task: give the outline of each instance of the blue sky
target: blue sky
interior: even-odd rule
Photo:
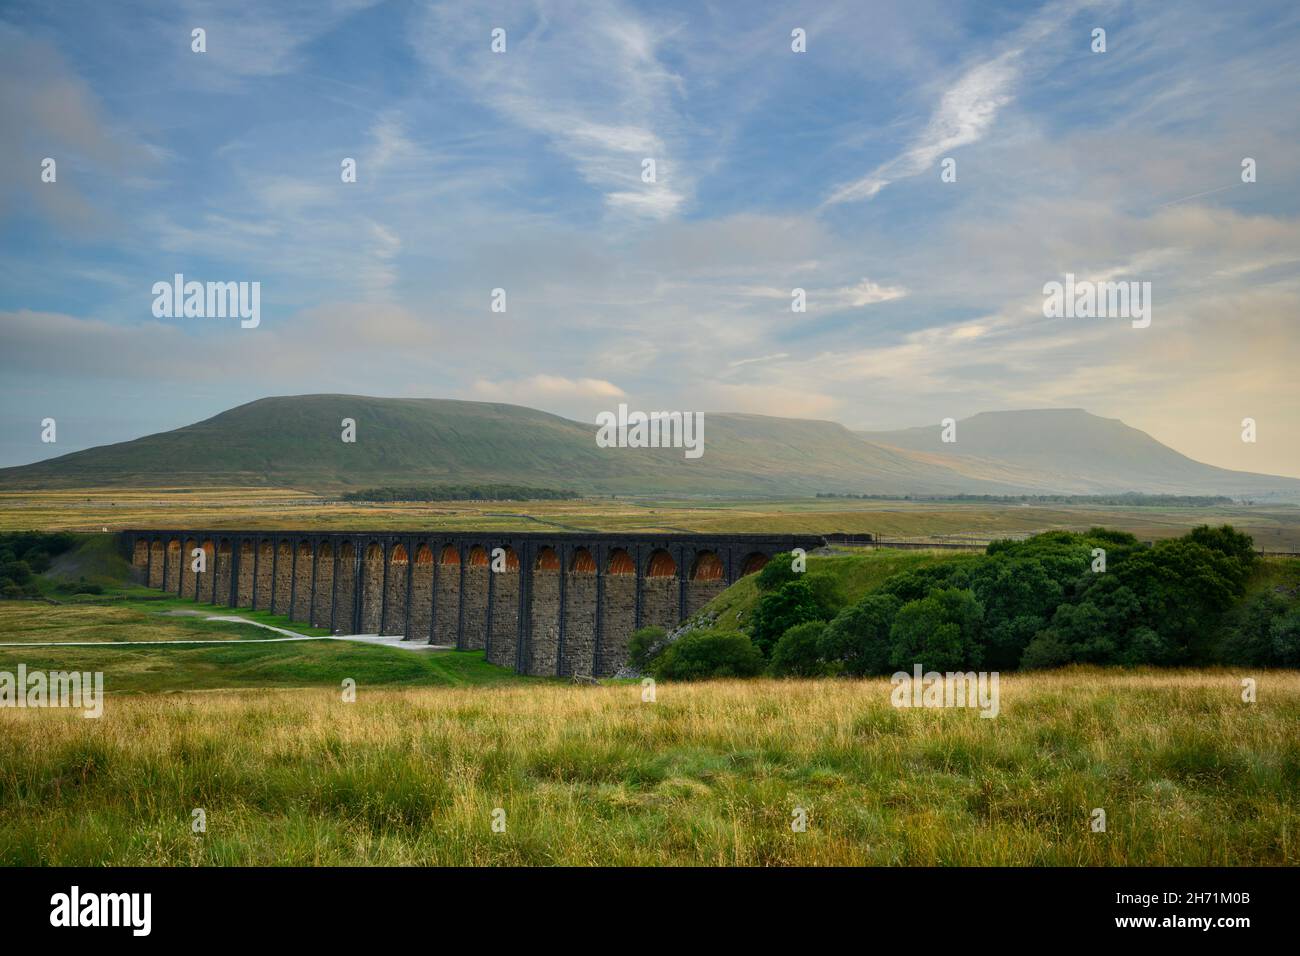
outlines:
[[[185,424],[265,395],[322,391],[518,402],[584,420],[613,405],[826,418],[859,428],[905,427],[1002,408],[1079,407],[1135,425],[1194,457],[1227,467],[1300,475],[1300,320],[1299,9],[1292,3],[649,3],[5,3],[0,6],[0,331],[0,464],[15,464]],[[1042,285],[1065,274],[1152,282],[1154,319],[1146,330],[1115,319],[1044,319]],[[154,319],[151,286],[179,272],[198,281],[260,281],[263,319],[256,330],[221,319]],[[58,445],[39,442],[43,417],[59,421]],[[1240,442],[1240,420],[1257,419],[1259,442]],[[508,312],[489,312],[491,289],[507,290]],[[58,182],[40,182],[42,158],[57,159]],[[357,159],[358,182],[340,182],[342,158]],[[807,313],[790,312],[793,287],[807,289]],[[1242,158],[1257,160],[1258,181],[1241,183]],[[791,52],[792,29],[807,31],[807,53]],[[957,182],[940,181],[942,159],[956,159]],[[207,53],[191,52],[193,28],[206,30]],[[1091,52],[1093,28],[1106,29],[1107,52]],[[640,181],[645,157],[656,159],[657,182]],[[506,29],[506,53],[489,49],[495,27]]]

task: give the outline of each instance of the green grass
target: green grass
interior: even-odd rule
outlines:
[[[70,550],[54,557],[50,569],[42,576],[44,587],[57,592],[66,592],[82,583],[98,585],[102,587],[115,587],[128,580],[130,575],[130,562],[120,547],[120,543],[114,536],[102,534],[77,534],[77,544]]]
[[[0,643],[86,642],[91,641],[110,643],[134,641],[225,640],[265,639],[281,636],[272,631],[249,624],[209,621],[199,616],[172,616],[159,609],[126,601],[114,604],[78,602],[74,604],[56,605],[32,601],[0,601]],[[203,614],[222,613],[218,610],[197,609],[191,601],[187,611],[199,610]],[[320,629],[312,629],[316,635],[323,633]],[[255,620],[263,616],[247,615]]]
[[[192,600],[130,586],[98,595],[76,595],[48,603],[44,601],[0,601],[0,643],[16,642],[101,640],[112,641],[273,638],[282,635],[251,623],[208,621],[208,617],[235,617],[308,636],[328,636],[330,631],[266,611],[199,604]]]
[[[899,710],[890,706],[888,681],[733,681],[659,686],[656,703],[642,703],[638,686],[575,687],[547,681],[521,686],[372,690],[360,679],[357,703],[344,703],[335,689],[110,696],[98,721],[64,710],[0,710],[0,863],[15,865],[226,865],[401,864],[484,865],[1295,865],[1300,862],[1300,674],[1260,671],[1258,704],[1243,705],[1236,673],[1073,670],[1003,678],[1000,716],[988,721],[967,710]],[[1096,806],[1107,811],[1107,832],[1093,834],[1088,823]],[[195,807],[207,813],[207,833],[195,835],[189,825]],[[790,831],[795,807],[808,811],[808,832]],[[490,829],[496,807],[506,812],[506,832]]]
[[[328,629],[309,627],[266,612],[206,606],[172,596],[138,598],[130,587],[60,605],[35,601],[0,601],[0,643],[101,642],[105,646],[33,647],[0,647],[0,670],[13,671],[21,661],[30,669],[103,671],[106,693],[170,692],[222,688],[336,686],[347,676],[366,686],[448,686],[509,683],[521,679],[509,671],[484,662],[482,652],[416,651],[340,641],[263,642],[284,636],[254,624],[204,620],[204,616],[176,615],[176,611],[213,615],[236,615],[310,636],[328,636]],[[176,645],[169,641],[221,641],[219,645]],[[151,642],[124,646],[121,642]]]
[[[495,685],[529,681],[483,660],[483,652],[413,651],[341,641],[252,643],[235,640],[216,645],[139,645],[124,647],[0,648],[0,670],[14,671],[20,662],[30,670],[104,672],[105,692],[109,695],[249,688],[341,687],[344,679],[355,680],[360,692],[379,687]]]
[[[967,561],[978,558],[978,554],[946,551],[916,551],[860,550],[842,552],[827,556],[810,556],[807,560],[807,573],[828,576],[835,580],[837,591],[846,604],[855,603],[867,594],[878,589],[891,575],[938,562]],[[742,578],[702,609],[702,613],[716,616],[716,626],[723,630],[744,629],[747,618],[757,604],[760,596],[755,575]]]

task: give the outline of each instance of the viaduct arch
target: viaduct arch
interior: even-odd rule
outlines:
[[[268,610],[337,633],[383,634],[484,652],[489,661],[531,675],[611,675],[626,662],[628,640],[637,627],[676,627],[741,576],[759,571],[774,554],[799,547],[809,551],[826,545],[824,537],[807,535],[750,535],[527,533],[493,535],[477,532],[398,533],[183,530],[122,531],[122,543],[138,582],[207,604]],[[205,551],[205,571],[193,572],[191,554],[197,546]]]

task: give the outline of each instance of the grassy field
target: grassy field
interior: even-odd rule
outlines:
[[[356,703],[344,703],[333,689],[114,696],[98,721],[65,711],[0,711],[0,862],[11,864],[1049,864],[1296,864],[1300,803],[1300,674],[1258,672],[1259,703],[1244,704],[1237,673],[1068,671],[1003,678],[1001,715],[991,721],[964,710],[898,710],[890,705],[888,681],[759,681],[660,686],[655,703],[642,703],[639,686],[578,687],[536,682],[520,687],[374,690],[361,683]],[[1106,810],[1107,832],[1090,831],[1092,809]],[[191,833],[191,812],[206,811],[207,833]],[[790,830],[796,807],[808,811],[807,832]],[[505,811],[505,833],[490,827],[497,807]]]
[[[198,604],[193,600],[129,585],[108,590],[102,595],[64,595],[46,601],[0,600],[0,644],[51,642],[152,642],[194,640],[268,639],[280,636],[266,627],[287,629],[304,636],[329,636],[329,628],[312,627],[301,621],[290,621],[288,616],[265,611]],[[237,616],[249,623],[214,620],[208,618]]]
[[[86,720],[78,709],[0,709],[0,865],[419,864],[730,865],[1294,865],[1300,862],[1300,671],[1079,669],[1002,676],[997,718],[962,709],[895,709],[888,680],[757,680],[658,685],[655,702],[643,702],[637,682],[583,686],[517,675],[486,663],[481,652],[414,651],[338,641],[256,643],[272,633],[248,624],[212,621],[176,612],[231,613],[122,583],[120,558],[92,537],[58,559],[46,578],[47,601],[0,601],[0,641],[34,646],[0,647],[0,670],[103,671],[106,694],[103,717]],[[972,561],[968,554],[868,551],[809,559],[809,572],[833,576],[846,599],[874,590],[891,574],[933,561]],[[1249,585],[1252,592],[1300,587],[1300,560],[1263,561]],[[710,608],[729,627],[751,612],[757,596],[752,576],[723,593]],[[239,609],[240,617],[314,634],[277,616]],[[101,595],[65,593],[83,579],[105,582]],[[1241,678],[1258,681],[1258,702],[1241,701]],[[790,830],[796,807],[808,812],[807,832]],[[1094,808],[1107,812],[1106,833],[1089,828]],[[206,811],[207,832],[190,831],[194,809]],[[48,640],[95,642],[89,647],[35,647]],[[343,701],[342,683],[356,681],[356,702]],[[505,811],[505,832],[491,829],[495,810]],[[197,639],[218,643],[170,646],[164,641]]]
[[[491,685],[525,681],[511,672],[486,663],[481,653],[414,651],[340,641],[265,643],[282,635],[250,623],[206,620],[208,616],[234,615],[309,636],[328,636],[328,629],[315,628],[261,611],[207,607],[174,597],[150,600],[130,596],[132,589],[96,597],[79,596],[76,603],[60,604],[26,601],[0,601],[0,643],[21,646],[0,646],[0,671],[14,672],[21,662],[30,670],[104,672],[106,695],[242,688],[339,687],[346,677],[368,687]],[[207,641],[213,644],[170,645],[169,641]],[[74,643],[79,646],[51,647],[47,642]]]
[[[1210,508],[1042,506],[831,499],[788,499],[784,500],[603,498],[531,502],[468,502],[367,504],[331,501],[307,493],[267,489],[111,489],[0,493],[0,530],[94,530],[132,528],[310,528],[322,530],[401,529],[573,531],[577,530],[876,534],[887,538],[985,542],[996,537],[1024,535],[1050,529],[1085,530],[1096,525],[1120,528],[1147,540],[1180,535],[1196,525],[1229,523],[1253,535],[1257,547],[1272,551],[1300,551],[1300,507],[1284,505],[1219,507]]]

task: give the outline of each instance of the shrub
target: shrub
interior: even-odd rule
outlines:
[[[793,626],[809,621],[826,620],[828,615],[808,582],[801,578],[784,584],[777,590],[761,597],[751,619],[750,634],[754,644],[766,658],[778,639]]]
[[[1033,638],[1026,647],[1020,662],[1021,669],[1037,669],[1059,667],[1071,662],[1071,650],[1061,639],[1057,633],[1049,630]]]
[[[853,676],[889,673],[890,631],[901,602],[891,594],[875,593],[868,596],[856,604],[844,609],[825,627],[819,642],[819,653],[822,660]]]
[[[1265,592],[1256,596],[1243,607],[1238,625],[1225,638],[1222,657],[1229,663],[1259,666],[1268,666],[1276,662],[1273,644],[1273,626],[1287,612],[1288,603],[1274,594]]]
[[[955,588],[944,588],[933,592],[926,598],[906,604],[897,612],[890,633],[891,649],[890,662],[893,667],[910,670],[918,662],[925,670],[945,671],[977,668],[982,664],[983,650],[979,640],[983,609],[971,591]]]
[[[797,579],[800,575],[793,570],[793,555],[789,552],[782,552],[773,556],[758,573],[756,580],[756,584],[760,592],[770,592],[776,590],[786,583]]]
[[[762,672],[764,663],[762,654],[745,634],[732,631],[701,630],[688,633],[670,645],[650,663],[651,671],[655,678],[673,680],[693,680],[710,678],[755,676]]]
[[[960,580],[966,570],[955,562],[945,561],[898,573],[892,576],[882,584],[880,591],[895,596],[903,603],[922,599],[937,588],[954,586],[954,579]]]
[[[638,670],[645,670],[652,659],[650,655],[654,645],[661,643],[667,635],[663,627],[647,626],[634,631],[628,642],[628,659],[629,665]]]
[[[1273,657],[1272,663],[1288,667],[1300,666],[1300,610],[1293,610],[1273,623],[1271,630]]]
[[[810,677],[825,674],[826,668],[819,653],[820,641],[827,625],[820,621],[808,621],[786,631],[773,647],[771,669],[772,673],[779,676],[791,676]]]
[[[1105,546],[1109,548],[1122,548],[1133,549],[1139,547],[1140,543],[1133,534],[1119,530],[1100,527],[1092,527],[1083,537],[1090,543],[1094,542],[1099,546]]]
[[[1253,567],[1258,558],[1253,545],[1253,540],[1249,535],[1235,530],[1228,524],[1213,529],[1206,524],[1195,528],[1184,538],[1237,560],[1247,570]]]

